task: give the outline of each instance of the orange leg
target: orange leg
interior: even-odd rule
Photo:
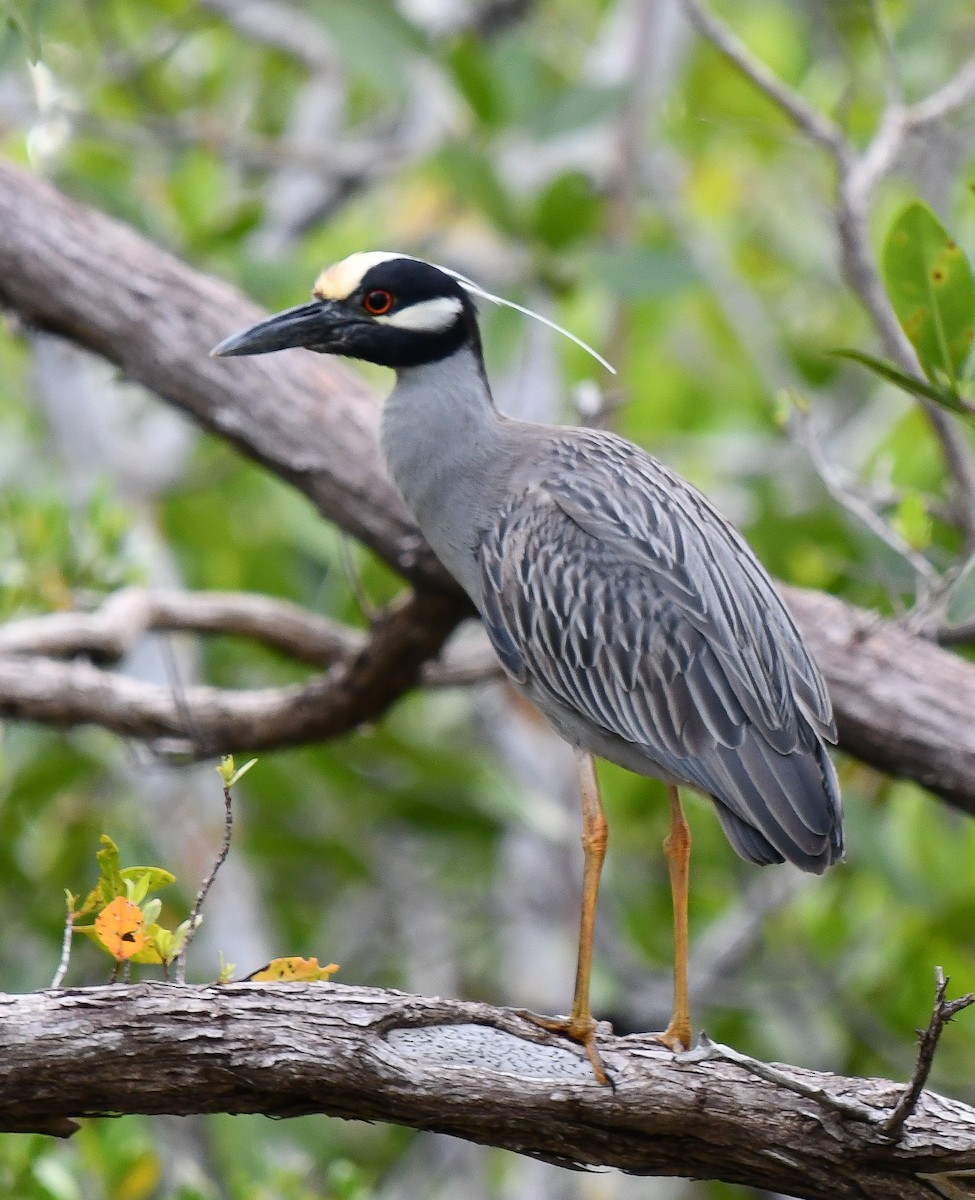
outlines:
[[[668,863],[672,891],[674,922],[674,1004],[671,1019],[666,1030],[657,1036],[657,1040],[676,1052],[690,1048],[692,1035],[687,982],[688,935],[688,893],[691,840],[690,830],[683,811],[677,785],[669,785],[668,789],[671,811],[671,830],[664,842],[664,850]]]
[[[595,918],[600,877],[608,840],[608,826],[602,806],[593,756],[578,748],[576,754],[583,814],[582,844],[584,855],[584,870],[578,953],[573,1003],[569,1018],[532,1018],[536,1023],[549,1030],[563,1034],[582,1044],[586,1050],[598,1081],[604,1085],[609,1082],[595,1045],[596,1024],[590,1009],[590,986]]]

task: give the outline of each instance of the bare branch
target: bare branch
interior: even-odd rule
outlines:
[[[230,850],[233,827],[233,806],[230,780],[226,777],[223,788],[224,808],[224,825],[222,845],[210,871],[202,883],[194,901],[192,909],[187,920],[186,935],[176,960],[176,982],[181,985],[185,983],[187,958],[188,952],[202,919],[203,906],[220,868],[226,860]]]
[[[179,694],[80,662],[64,663],[47,658],[0,652],[0,715],[64,726],[93,723],[124,736],[145,740],[166,751],[201,755],[273,748],[341,735],[382,713],[415,680],[438,686],[462,685],[501,673],[486,639],[465,639],[432,662],[444,639],[444,609],[457,616],[451,598],[421,595],[380,621],[368,639],[354,630],[343,630],[282,602],[230,593],[224,607],[219,596],[202,593],[199,608],[191,594],[132,590],[121,594],[120,608],[141,617],[156,611],[175,628],[202,628],[253,632],[247,621],[261,613],[280,611],[293,628],[285,641],[299,640],[304,628],[322,634],[321,649],[340,649],[329,672],[292,687],[236,691],[192,686]],[[975,812],[975,733],[969,716],[975,708],[975,667],[900,626],[832,597],[801,589],[781,589],[827,679],[845,748],[884,770],[914,778],[966,811]],[[71,653],[113,645],[96,636],[89,639],[85,622],[104,627],[104,611],[96,614],[59,614],[12,624],[9,644]],[[52,621],[53,636],[45,633],[46,620]]]
[[[324,668],[363,649],[367,635],[286,601],[252,593],[232,592],[188,592],[177,589],[148,589],[129,586],[109,596],[99,610],[92,612],[58,612],[9,622],[0,627],[0,654],[25,653],[54,657],[88,654],[103,662],[116,662],[131,652],[148,632],[186,632],[238,636],[259,641],[299,661]]]
[[[839,128],[790,88],[747,48],[732,30],[715,16],[701,0],[682,0],[684,10],[696,30],[757,87],[806,135],[835,154],[845,141]]]
[[[765,66],[701,0],[682,0],[684,9],[697,30],[784,112],[805,135],[828,151],[838,172],[836,223],[844,275],[872,319],[887,353],[906,374],[924,379],[915,352],[901,328],[887,296],[872,251],[868,222],[870,201],[877,182],[892,167],[908,128],[964,103],[975,86],[970,77],[970,63],[944,89],[909,109],[895,100],[885,110],[871,144],[859,155],[840,130]],[[959,492],[955,515],[969,550],[975,548],[975,455],[959,424],[930,400],[918,398]]]
[[[298,661],[323,668],[354,657],[365,649],[369,635],[284,600],[245,592],[188,592],[178,589],[127,587],[109,596],[98,610],[90,612],[59,612],[14,620],[0,626],[0,656],[29,654],[49,658],[89,656],[103,666],[117,662],[133,651],[144,635],[154,632],[211,634],[249,638],[280,651]],[[425,687],[462,686],[499,676],[501,668],[485,636],[455,644],[435,661],[424,664],[421,678]],[[373,622],[381,618],[381,613],[372,613]]]
[[[975,54],[964,62],[954,77],[933,93],[924,99],[907,107],[905,114],[905,123],[911,130],[916,130],[926,124],[945,119],[961,108],[975,100]]]
[[[953,1001],[945,1001],[948,980],[940,966],[935,969],[936,983],[936,995],[934,1008],[927,1028],[920,1033],[918,1055],[911,1081],[884,1126],[884,1132],[891,1137],[898,1137],[905,1123],[915,1112],[932,1066],[936,1049],[945,1026],[959,1012],[975,1004],[975,994],[969,993]]]
[[[0,1129],[68,1132],[70,1117],[113,1113],[261,1112],[280,1117],[312,1112],[433,1129],[569,1166],[613,1166],[626,1172],[716,1178],[816,1200],[930,1200],[931,1190],[917,1174],[946,1176],[975,1169],[975,1109],[923,1092],[911,1121],[911,1137],[894,1144],[866,1114],[888,1110],[902,1087],[890,1081],[854,1079],[778,1065],[759,1077],[755,1065],[674,1055],[641,1039],[599,1035],[600,1053],[614,1077],[615,1091],[598,1085],[580,1047],[544,1032],[512,1010],[335,984],[239,984],[191,988],[155,984],[52,991],[0,998]]]
[[[915,586],[920,599],[926,599],[938,582],[938,575],[931,563],[882,518],[875,509],[854,490],[838,468],[828,460],[812,426],[809,413],[799,404],[793,407],[790,423],[790,432],[806,451],[814,468],[833,499],[850,513],[908,565],[915,577]]]
[[[412,597],[376,622],[371,635],[355,653],[303,685],[238,692],[195,686],[175,696],[167,689],[103,671],[84,663],[60,663],[46,658],[0,657],[0,711],[5,715],[66,726],[94,723],[120,734],[201,756],[300,744],[339,736],[377,717],[418,680],[424,662],[437,655],[449,631],[466,610],[454,597],[427,594]]]
[[[57,969],[51,984],[52,990],[60,987],[67,972],[70,960],[73,937],[75,916],[70,898],[66,898],[66,913],[62,941],[61,953]]]
[[[337,736],[377,716],[418,678],[424,660],[434,657],[457,622],[472,610],[415,529],[382,467],[376,440],[378,408],[363,384],[333,361],[296,351],[278,354],[272,362],[207,359],[208,348],[231,329],[251,323],[259,313],[227,286],[204,277],[148,244],[129,228],[71,202],[42,181],[0,161],[0,301],[33,322],[97,351],[309,495],[325,515],[367,544],[418,586],[429,589],[374,630],[369,641],[322,676],[295,688],[236,693],[190,688],[179,707],[170,695],[83,665],[0,656],[0,713],[59,725],[95,722],[129,737],[178,742],[196,753],[225,753]],[[789,604],[828,680],[844,748],[885,770],[915,779],[970,811],[975,805],[972,665],[830,596],[786,588]],[[478,652],[458,667],[454,682],[465,678]]]
[[[802,1096],[807,1097],[852,1119],[877,1124],[882,1118],[878,1110],[857,1100],[834,1094],[820,1083],[813,1084],[789,1071],[763,1062],[720,1043],[715,1042],[702,1033],[698,1046],[679,1056],[681,1062],[694,1063],[712,1061],[716,1059],[734,1063],[744,1068],[759,1078]]]

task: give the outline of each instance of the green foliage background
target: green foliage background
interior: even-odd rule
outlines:
[[[488,30],[437,29],[382,0],[316,0],[301,8],[329,39],[342,80],[345,136],[361,143],[416,99],[416,71],[453,94],[454,126],[421,152],[347,181],[321,215],[269,257],[255,252],[278,146],[309,77],[299,60],[237,31],[210,5],[171,0],[7,1],[0,37],[0,76],[27,104],[0,114],[0,153],[50,174],[69,193],[119,216],[200,267],[233,279],[272,310],[302,301],[320,267],[358,249],[393,246],[476,271],[488,287],[542,308],[611,356],[620,370],[613,424],[691,478],[733,516],[776,576],[893,612],[911,588],[904,564],[837,507],[779,420],[783,363],[816,413],[851,438],[853,470],[890,490],[892,513],[923,528],[922,547],[943,566],[957,553],[957,536],[941,516],[944,470],[924,422],[906,397],[829,352],[840,345],[876,349],[874,332],[840,277],[830,222],[829,166],[712,49],[679,38],[657,73],[596,70],[597,61],[626,64],[626,46],[606,49],[612,7],[603,0],[545,0]],[[546,829],[466,694],[413,695],[377,727],[337,744],[266,756],[239,787],[239,827],[233,850],[275,951],[337,959],[344,981],[408,987],[415,978],[382,863],[401,845],[423,887],[416,906],[443,917],[453,973],[465,995],[518,1001],[497,934],[499,858],[506,831],[521,821]],[[929,1012],[936,963],[965,991],[975,982],[975,825],[915,788],[841,759],[850,861],[773,907],[759,936],[720,988],[694,997],[697,1020],[711,1035],[757,1055],[843,1071],[905,1077],[913,1061],[913,1032]],[[289,489],[212,439],[199,437],[177,476],[149,499],[131,497],[110,472],[79,493],[50,438],[27,343],[11,325],[0,336],[0,613],[5,618],[55,609],[150,575],[137,531],[152,529],[186,587],[259,589],[357,623],[361,618],[336,535]],[[0,984],[7,992],[46,986],[58,960],[65,886],[82,893],[93,883],[99,834],[109,831],[129,864],[165,860],[184,890],[164,907],[174,925],[186,914],[207,856],[219,844],[220,780],[199,789],[201,841],[178,862],[179,819],[146,802],[139,785],[165,773],[105,733],[7,727],[0,795]],[[211,1119],[88,1123],[72,1142],[0,1137],[0,1196],[29,1200],[362,1200],[387,1194],[417,1150],[410,1132],[316,1120]],[[882,110],[891,52],[909,96],[924,95],[946,80],[975,41],[975,17],[965,0],[828,3],[744,0],[722,6],[740,36],[791,84],[865,140]],[[603,909],[634,971],[625,978],[601,958],[596,985],[600,1012],[625,1011],[631,982],[666,976],[670,946],[669,892],[660,850],[667,815],[657,784],[605,769],[612,838]],[[916,158],[881,188],[872,227],[878,249],[895,214],[919,190],[970,253],[975,247],[971,139],[958,138],[952,171],[925,175]],[[756,871],[735,859],[704,802],[691,802],[695,847],[691,940],[699,939],[755,885]],[[213,640],[202,648],[200,675],[226,687],[288,681],[303,672],[254,646]],[[483,316],[489,365],[496,378],[528,378],[525,321],[489,310]],[[934,1086],[974,1102],[975,1022],[961,1018],[936,1064]],[[471,1157],[470,1196],[535,1195],[512,1155]],[[741,1188],[600,1179],[599,1196],[744,1196]],[[581,350],[558,341],[556,379],[565,395],[596,373]],[[353,550],[366,594],[379,604],[400,586],[381,565]],[[77,946],[69,982],[100,982],[107,964],[89,945]],[[593,1183],[554,1170],[539,1196],[596,1196]],[[219,966],[196,955],[190,977],[214,978]],[[330,145],[304,147],[327,168]]]

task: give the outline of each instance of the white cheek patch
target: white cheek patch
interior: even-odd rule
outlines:
[[[463,308],[463,301],[457,297],[438,297],[421,301],[394,313],[374,317],[376,323],[414,332],[441,333],[448,329],[456,320]]]

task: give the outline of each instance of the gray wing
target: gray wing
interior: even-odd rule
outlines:
[[[646,772],[687,782],[713,797],[727,835],[740,855],[755,862],[793,861],[807,870],[820,871],[842,855],[840,803],[836,778],[823,741],[836,739],[826,688],[774,586],[741,536],[688,484],[628,442],[596,431],[571,430],[553,436],[532,468],[530,483],[484,535],[479,551],[481,606],[488,633],[508,672],[527,685],[543,709],[569,708],[605,736],[627,743],[626,766],[637,749],[646,757]]]

